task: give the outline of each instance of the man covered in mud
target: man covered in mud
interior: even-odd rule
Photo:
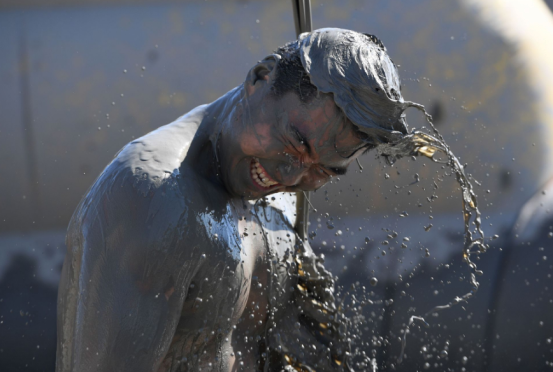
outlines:
[[[58,301],[58,331],[57,372],[118,371],[330,371],[351,370],[346,319],[335,302],[333,277],[322,267],[322,260],[295,234],[295,192],[319,189],[335,176],[344,174],[351,163],[366,150],[395,142],[407,134],[403,112],[409,104],[401,98],[398,73],[381,42],[373,36],[342,29],[323,29],[301,35],[299,40],[290,42],[252,67],[242,84],[212,103],[200,106],[173,122],[127,144],[101,174],[75,211],[67,233],[67,256],[64,263]]]

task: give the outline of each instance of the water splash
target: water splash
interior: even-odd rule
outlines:
[[[399,364],[403,360],[406,344],[406,340],[409,328],[416,320],[427,327],[430,325],[423,319],[431,314],[451,307],[462,302],[466,302],[478,291],[479,284],[475,276],[484,274],[471,259],[471,255],[484,253],[488,248],[484,241],[484,233],[481,227],[481,214],[478,208],[477,198],[472,185],[464,171],[464,167],[453,153],[433,124],[432,116],[428,114],[422,105],[410,102],[409,106],[416,108],[424,113],[425,117],[435,136],[419,131],[413,131],[399,140],[388,145],[381,145],[377,149],[380,155],[386,158],[391,165],[398,159],[405,156],[424,156],[435,162],[445,164],[451,168],[462,190],[462,204],[464,224],[464,235],[463,260],[469,266],[471,290],[461,297],[456,297],[446,305],[436,306],[422,316],[412,316],[403,334],[401,351],[398,360]],[[437,158],[438,154],[445,155],[445,159]],[[475,229],[471,232],[471,223],[475,224]]]

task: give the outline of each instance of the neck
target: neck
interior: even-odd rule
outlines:
[[[190,165],[200,174],[213,183],[225,189],[224,179],[221,172],[220,163],[220,140],[223,129],[231,123],[236,114],[236,110],[241,106],[241,102],[244,96],[243,86],[240,85],[205,107],[203,118],[197,132],[191,145],[191,152],[195,155],[189,158],[192,162]]]

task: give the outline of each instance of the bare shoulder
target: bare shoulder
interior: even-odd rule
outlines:
[[[196,108],[171,123],[161,127],[129,143],[119,152],[114,160],[116,167],[113,171],[129,170],[140,185],[141,190],[145,192],[150,188],[158,187],[168,178],[179,173],[179,167],[187,155],[188,151],[205,113],[205,105]]]
[[[102,242],[109,237],[120,237],[127,242],[137,240],[141,244],[120,244],[118,249],[132,249],[136,255],[142,250],[152,250],[157,245],[152,241],[162,236],[168,237],[168,230],[178,234],[176,226],[186,224],[187,194],[183,186],[180,167],[187,154],[188,150],[202,120],[205,106],[200,106],[170,124],[163,126],[128,144],[118,153],[114,159],[104,170],[83,198],[72,218],[67,234],[67,247],[83,247],[73,242],[99,238],[97,243],[89,246],[96,250],[103,246],[113,246],[112,242]]]
[[[190,282],[198,270],[201,254],[195,243],[199,239],[190,239],[194,213],[188,213],[189,203],[179,175],[179,170],[201,121],[201,107],[174,122],[158,129],[127,145],[104,170],[82,200],[72,218],[66,239],[68,252],[64,263],[58,296],[58,349],[57,362],[59,371],[127,370],[138,371],[153,371],[166,352],[174,332]],[[88,345],[100,345],[89,353]]]

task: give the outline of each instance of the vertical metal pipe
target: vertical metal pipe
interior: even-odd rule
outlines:
[[[308,235],[307,231],[309,218],[309,192],[296,192],[296,220],[294,228],[297,233],[302,240],[306,240]],[[310,0],[292,0],[295,27],[297,38],[301,33],[312,31],[312,21]]]

